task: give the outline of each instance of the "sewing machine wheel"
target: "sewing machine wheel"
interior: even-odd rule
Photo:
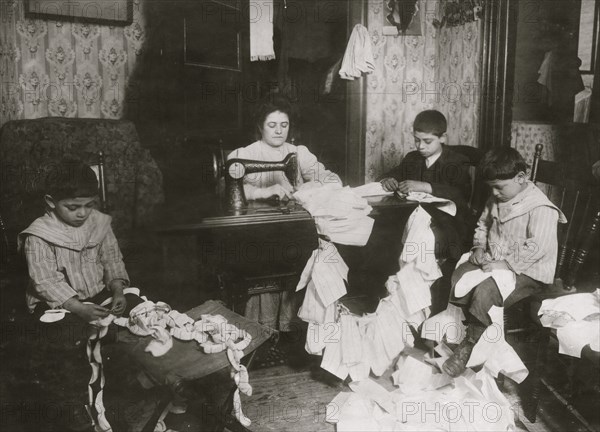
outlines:
[[[241,163],[237,162],[234,162],[229,166],[228,171],[229,175],[234,179],[240,179],[244,177],[246,170],[245,166]]]
[[[223,170],[224,164],[223,155],[222,151],[212,151],[212,161],[213,179],[215,187],[215,192],[218,203],[223,199],[224,191],[224,183]]]

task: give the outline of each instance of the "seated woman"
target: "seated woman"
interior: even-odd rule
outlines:
[[[256,125],[260,136],[259,140],[245,147],[234,150],[228,157],[265,161],[281,161],[290,153],[297,153],[299,170],[296,184],[300,185],[307,182],[316,182],[325,183],[336,182],[341,183],[340,178],[334,173],[326,169],[305,146],[296,146],[286,142],[290,126],[291,105],[285,97],[276,96],[266,99],[258,109]],[[292,186],[282,171],[251,173],[244,178],[244,192],[248,200],[265,199],[276,197],[281,199],[285,197],[290,198],[294,191]]]
[[[291,106],[288,100],[281,96],[277,95],[268,98],[261,104],[257,112],[256,125],[260,136],[259,140],[245,147],[234,150],[228,157],[265,161],[282,161],[289,153],[297,153],[298,171],[296,182],[298,186],[308,182],[329,183],[333,182],[342,183],[339,177],[334,173],[326,169],[305,146],[296,146],[286,142],[290,127]],[[270,293],[253,296],[247,302],[245,315],[250,318],[270,327],[285,331],[291,331],[290,322],[296,316],[299,305],[292,291],[272,294]],[[252,173],[244,177],[244,192],[248,200],[267,199],[271,198],[288,199],[292,197],[294,189],[282,171]]]

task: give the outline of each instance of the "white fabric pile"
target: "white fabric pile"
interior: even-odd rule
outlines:
[[[308,286],[304,302],[297,316],[309,323],[306,345],[307,353],[323,355],[321,367],[343,380],[349,375],[355,381],[366,379],[371,371],[378,376],[384,373],[405,346],[413,346],[414,338],[409,326],[417,327],[427,316],[431,303],[430,286],[441,274],[435,258],[433,233],[430,228],[431,216],[419,206],[409,217],[404,248],[400,260],[400,271],[388,279],[386,285],[389,295],[380,301],[375,313],[359,316],[352,314],[336,301],[346,293],[344,282],[347,278],[348,268],[332,243],[321,241],[319,249],[314,251],[305,268],[298,285],[298,290]]]
[[[595,351],[600,351],[600,288],[593,293],[579,293],[562,296],[557,298],[544,300],[539,311],[541,324],[547,327],[557,329],[557,335],[559,342],[559,353],[580,358],[582,349],[589,344],[591,349]]]
[[[319,248],[314,251],[308,261],[301,275],[296,291],[300,291],[306,287],[306,291],[303,303],[298,312],[298,317],[308,323],[308,332],[306,342],[306,351],[312,354],[321,354],[327,343],[336,332],[337,300],[346,294],[345,280],[347,280],[348,268],[334,244],[319,239]]]
[[[301,188],[294,194],[294,198],[309,212],[314,219],[318,233],[326,236],[333,242],[347,245],[364,246],[368,240],[372,231],[374,220],[367,215],[373,210],[366,200],[355,193],[348,187],[342,187],[337,183],[329,183],[319,187],[311,187]]]
[[[202,314],[200,320],[195,321],[187,315],[171,309],[168,304],[161,302],[156,303],[147,300],[132,309],[128,318],[123,317],[114,319],[115,324],[128,328],[132,333],[142,337],[150,335],[154,338],[149,343],[145,350],[156,357],[166,354],[173,346],[173,337],[183,341],[196,340],[207,354],[217,353],[227,350],[227,356],[235,372],[233,376],[237,388],[234,394],[234,415],[241,424],[247,427],[251,424],[250,419],[245,416],[241,408],[240,391],[249,396],[253,393],[249,381],[248,371],[240,362],[243,355],[243,350],[248,347],[252,339],[250,333],[231,324],[221,315]]]
[[[469,370],[459,377],[453,379],[446,375],[438,372],[435,368],[412,357],[402,356],[398,362],[394,380],[399,389],[389,391],[371,379],[350,383],[351,392],[343,392],[338,394],[327,407],[326,421],[336,424],[336,432],[365,431],[470,431],[476,432],[487,431],[506,431],[515,430],[514,417],[510,403],[497,387],[490,373],[484,368],[478,373]]]

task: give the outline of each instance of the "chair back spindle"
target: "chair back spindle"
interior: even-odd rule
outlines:
[[[108,211],[107,191],[106,190],[105,174],[104,167],[105,163],[104,156],[104,152],[100,150],[98,154],[98,169],[99,187],[100,205],[102,212],[107,213]]]
[[[555,277],[557,284],[564,284],[567,289],[571,289],[576,282],[577,274],[585,260],[592,245],[594,236],[598,234],[600,222],[600,212],[593,188],[586,184],[568,177],[565,165],[559,162],[547,161],[542,159],[543,144],[536,144],[530,179],[534,183],[538,182],[548,186],[547,195],[561,210],[568,219],[567,224],[560,224],[558,230],[558,253]]]

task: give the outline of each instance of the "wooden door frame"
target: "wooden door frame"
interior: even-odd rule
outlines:
[[[346,183],[352,186],[364,184],[365,180],[365,159],[366,137],[366,78],[361,78],[347,82],[346,95],[346,149],[345,153],[346,157],[345,163]],[[355,25],[358,24],[367,25],[368,8],[368,4],[367,0],[348,0],[348,35],[350,35]]]
[[[512,104],[514,85],[514,72],[516,49],[516,36],[518,16],[518,0],[494,0],[485,3],[483,21],[481,67],[480,79],[481,85],[480,104],[479,140],[478,147],[485,150],[497,147],[511,145]]]

